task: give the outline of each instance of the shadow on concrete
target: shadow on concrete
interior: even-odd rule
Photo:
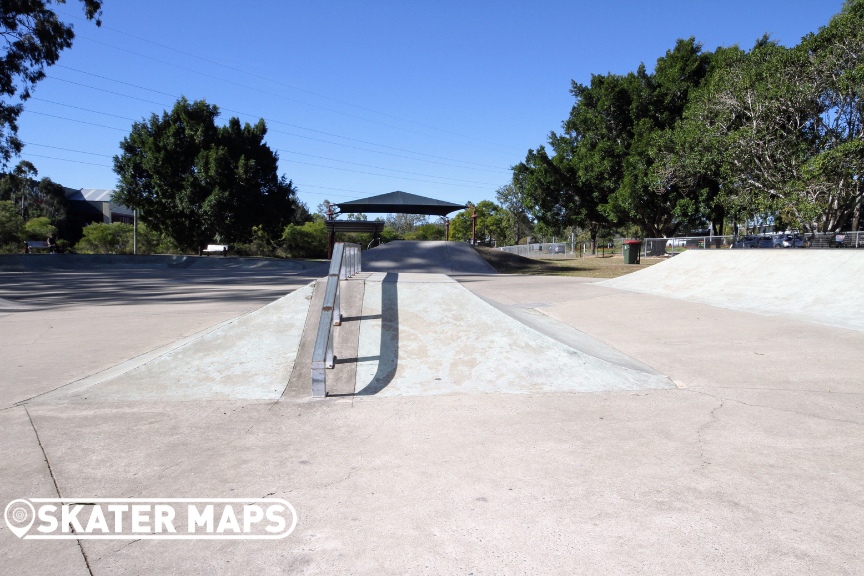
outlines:
[[[496,274],[496,270],[482,258],[473,247],[465,243],[437,241],[396,241],[363,252],[363,270],[370,272],[430,273],[453,275],[468,274]]]
[[[0,299],[6,299],[10,304],[38,309],[83,305],[115,305],[158,304],[252,300],[268,301],[282,296],[326,273],[327,263],[317,264],[299,269],[270,267],[266,269],[209,267],[205,268],[141,268],[125,267],[119,268],[30,270],[22,272],[0,272]]]
[[[398,364],[399,346],[398,278],[398,273],[386,273],[382,281],[381,294],[381,336],[377,370],[370,383],[364,388],[353,395],[357,396],[369,396],[377,394],[388,386],[394,378]]]

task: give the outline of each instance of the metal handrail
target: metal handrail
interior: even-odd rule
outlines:
[[[334,368],[333,335],[333,326],[340,326],[342,318],[340,304],[340,280],[347,279],[361,271],[361,248],[359,244],[339,242],[335,244],[330,265],[319,324],[312,356],[311,370],[312,382],[312,397],[323,397],[327,396],[326,381],[326,369]]]

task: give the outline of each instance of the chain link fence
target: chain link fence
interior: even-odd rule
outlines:
[[[643,257],[662,257],[693,249],[802,248],[864,248],[864,231],[835,233],[804,233],[782,234],[777,233],[754,235],[730,236],[697,236],[662,238],[648,238],[642,239],[641,253]],[[577,258],[590,254],[590,244],[575,242],[554,242],[550,243],[532,243],[523,245],[500,247],[502,251],[530,258]],[[626,238],[617,238],[611,241],[597,242],[596,255],[621,254],[622,243]]]
[[[864,232],[826,233],[796,233],[792,234],[778,233],[736,236],[704,236],[661,238],[643,238],[642,253],[643,257],[672,255],[691,249],[716,249],[729,248],[733,249],[804,248],[864,248]]]

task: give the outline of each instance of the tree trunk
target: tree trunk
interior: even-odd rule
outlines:
[[[853,213],[852,226],[852,231],[858,231],[860,228],[860,220],[862,209],[862,205],[864,205],[864,194],[861,193],[860,184],[855,185],[858,189],[855,206]]]

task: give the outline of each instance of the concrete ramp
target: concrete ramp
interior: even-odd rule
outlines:
[[[359,396],[387,396],[477,393],[593,392],[609,390],[630,390],[675,388],[665,376],[619,365],[570,347],[539,332],[500,311],[445,275],[378,273],[368,276],[364,293],[357,362],[355,394]]]
[[[482,258],[472,246],[462,242],[426,241],[395,241],[363,252],[363,267],[364,271],[400,273],[422,273],[455,275],[496,274],[495,269]]]
[[[794,319],[850,329],[864,331],[864,251],[842,250],[796,250],[767,249],[763,250],[689,250],[667,261],[622,277],[600,282],[602,286],[698,302],[724,308],[769,315],[786,316]]]
[[[343,283],[343,324],[334,330],[336,369],[328,371],[328,393],[337,396],[405,396],[473,393],[585,392],[674,388],[673,382],[649,368],[616,360],[614,356],[574,348],[544,334],[497,309],[444,274],[365,272]],[[142,401],[225,400],[311,400],[310,358],[317,327],[324,284],[317,281],[265,307],[36,398],[31,403]]]
[[[176,401],[200,399],[231,400],[243,399],[254,400],[278,399],[282,394],[294,365],[313,290],[312,285],[308,285],[255,311],[231,320],[78,381],[36,398],[30,403],[85,402],[103,402],[137,400],[158,401]]]

